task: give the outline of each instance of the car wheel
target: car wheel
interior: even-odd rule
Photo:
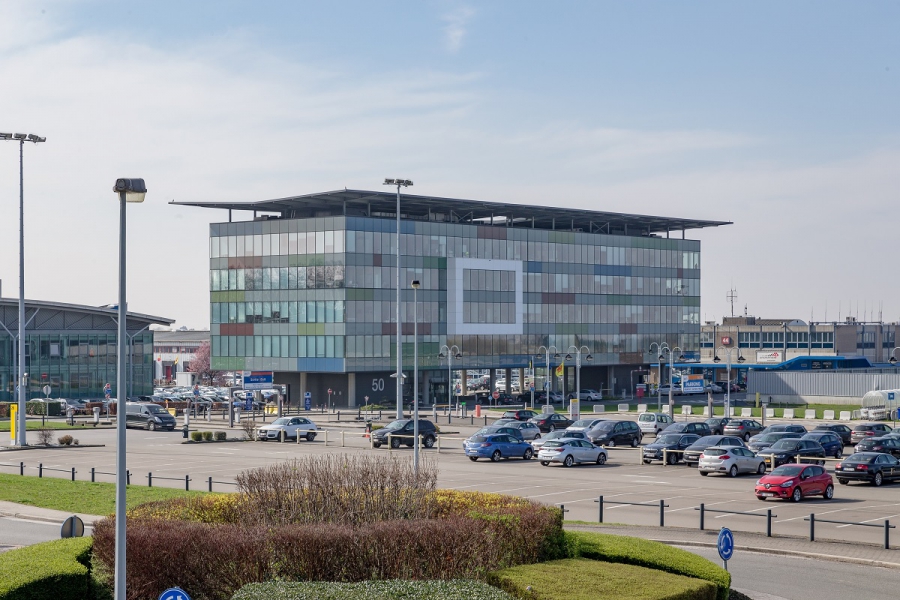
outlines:
[[[757,499],[761,501],[766,501],[766,497],[760,496],[757,495]]]
[[[636,448],[639,444],[639,440],[637,437],[633,437],[631,440],[631,446],[632,448]]]
[[[552,432],[556,430],[555,425],[551,424],[549,427],[549,431]]]
[[[823,497],[828,500],[829,500],[833,499],[834,493],[834,486],[829,484],[826,488],[824,492]]]
[[[670,465],[675,465],[677,462],[678,458],[676,454],[677,453],[667,453],[667,463]]]
[[[499,450],[495,450],[493,454],[491,456],[491,460],[494,462],[499,462],[502,456],[500,451]]]
[[[708,476],[709,473],[705,471],[700,471],[700,475],[705,477]]]
[[[750,437],[751,437],[749,433],[746,433],[743,437],[744,443],[749,442]]]
[[[841,449],[837,449],[835,452],[834,457],[836,459],[841,459],[843,454],[842,450]]]
[[[791,500],[796,503],[799,502],[802,498],[802,492],[799,487],[795,487],[794,490],[791,495]]]
[[[605,445],[611,448],[616,446],[616,443],[614,439],[610,439]]]
[[[738,469],[736,465],[732,465],[732,466],[729,471],[729,475],[734,478],[738,476]]]
[[[643,459],[643,463],[646,464],[651,464],[651,460],[647,459]]]
[[[427,448],[432,448],[435,444],[435,439],[434,437],[429,435],[424,438],[423,443],[424,447]]]
[[[574,463],[574,459],[572,455],[570,454],[564,459],[563,464],[566,467],[571,467]]]
[[[533,439],[533,440],[537,440],[541,439],[541,435],[539,434],[537,434]]]
[[[151,422],[148,423],[147,429],[150,431],[155,431],[156,427],[155,423],[151,421]]]
[[[313,432],[309,432],[308,434],[307,432],[306,439],[307,441],[311,442],[315,439],[316,435],[317,434]]]
[[[841,485],[848,485],[849,481],[848,479],[843,478],[839,478],[838,480]]]
[[[882,473],[879,472],[874,475],[873,482],[874,486],[878,487],[882,485],[883,481],[883,477]]]
[[[530,460],[533,456],[534,454],[532,449],[531,448],[527,448],[524,453],[523,455],[523,459],[526,460]]]
[[[543,466],[549,466],[549,461],[540,461],[540,464]]]
[[[396,449],[400,448],[401,444],[401,441],[399,437],[395,437],[391,439],[391,448]]]
[[[595,463],[599,465],[603,465],[606,463],[607,457],[605,453],[602,452],[598,454],[598,456]]]
[[[376,449],[381,447],[381,442],[373,442],[373,447],[376,448]]]
[[[469,457],[469,458],[472,462],[476,462],[478,459],[478,457],[472,456]]]
[[[756,472],[760,475],[764,475],[766,472],[766,467],[765,462],[761,462]]]

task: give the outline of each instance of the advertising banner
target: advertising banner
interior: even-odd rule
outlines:
[[[782,351],[756,351],[756,363],[779,363],[783,362],[784,358]]]

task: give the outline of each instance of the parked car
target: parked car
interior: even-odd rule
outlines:
[[[69,409],[73,410],[75,414],[79,414],[88,413],[87,403],[83,400],[79,399],[66,398],[59,401],[65,404],[62,408],[64,416]]]
[[[557,430],[546,434],[541,437],[532,440],[531,445],[537,453],[543,445],[548,441],[552,440],[569,439],[587,440],[587,435],[583,432],[579,431]]]
[[[797,503],[804,497],[815,495],[822,495],[827,501],[833,498],[834,488],[832,478],[822,466],[814,465],[792,464],[778,467],[758,480],[755,487],[755,493],[758,499],[764,501],[768,498],[776,498],[789,499]]]
[[[700,437],[695,434],[667,433],[661,433],[653,442],[642,447],[642,460],[646,465],[655,460],[665,461],[669,464],[674,465],[682,459],[682,452],[666,452],[664,457],[664,450],[669,451],[683,451],[697,441]]]
[[[280,439],[283,430],[287,439],[297,440],[298,436],[304,438],[308,441],[313,441],[316,435],[316,425],[310,420],[304,417],[294,416],[292,417],[283,417],[276,419],[273,423],[263,426],[258,429],[258,439],[262,441]]]
[[[638,422],[639,427],[642,433],[657,435],[673,422],[671,418],[667,414],[650,412],[644,412],[639,415]]]
[[[126,427],[140,427],[152,431],[159,429],[174,430],[176,423],[175,417],[159,405],[154,403],[134,403],[126,402],[126,419],[125,423]]]
[[[526,441],[530,441],[541,437],[541,432],[538,426],[534,423],[526,421],[524,422],[520,421],[509,424],[507,427],[511,427],[518,430],[522,438]]]
[[[585,440],[569,439],[548,441],[538,453],[538,459],[543,466],[547,466],[552,462],[560,462],[564,467],[569,467],[576,463],[583,463],[590,462],[600,465],[606,464],[607,454],[604,449]]]
[[[715,394],[724,393],[724,388],[717,383],[708,383],[704,385],[704,392],[712,393]]]
[[[745,442],[749,441],[751,437],[762,432],[765,427],[760,423],[752,419],[732,419],[724,426],[723,435],[730,435],[742,438]]]
[[[490,426],[494,427],[509,426],[520,421],[516,420],[518,419],[512,418],[503,417],[494,421]]]
[[[510,435],[524,441],[522,434],[517,428],[510,424],[511,425],[505,425],[499,426],[493,425],[481,428],[473,435],[480,435],[501,434]]]
[[[697,466],[699,462],[701,454],[708,448],[717,447],[731,448],[732,447],[745,447],[743,442],[739,437],[719,435],[720,436],[705,436],[700,438],[685,450],[683,457],[684,462],[689,466]]]
[[[900,439],[890,436],[882,437],[871,437],[864,439],[857,444],[855,448],[855,452],[876,452],[889,454],[895,457],[900,457]]]
[[[587,432],[590,441],[596,445],[612,447],[619,445],[629,445],[634,449],[642,442],[642,434],[637,424],[633,421],[610,421],[602,422],[592,429]]]
[[[549,432],[561,429],[565,429],[572,425],[573,421],[569,419],[564,415],[556,413],[546,413],[533,418],[532,420],[539,428],[543,432]]]
[[[778,441],[764,451],[758,454],[765,459],[768,466],[774,468],[787,463],[795,463],[797,456],[808,457],[801,459],[801,462],[808,463],[812,462],[824,464],[824,459],[826,455],[823,447],[816,442],[810,440],[786,438]]]
[[[705,422],[709,427],[712,435],[724,435],[724,428],[727,423],[733,419],[729,417],[712,417],[705,420]]]
[[[851,428],[843,424],[836,424],[824,423],[816,426],[813,431],[829,431],[838,435],[841,439],[845,447],[846,446],[851,445],[851,436],[852,432]]]
[[[578,396],[579,400],[584,401],[598,401],[602,400],[602,394],[596,390],[590,389],[581,389]],[[567,399],[574,399],[576,396],[575,392],[570,392]]]
[[[759,433],[763,434],[767,433],[784,432],[786,431],[799,433],[802,435],[807,433],[807,430],[805,426],[798,424],[781,423],[768,426]]]
[[[668,396],[671,388],[672,395],[678,396],[682,394],[681,386],[675,386],[673,387],[668,384],[660,385],[657,392],[659,394],[657,395]]]
[[[413,446],[414,421],[410,419],[400,419],[392,422],[383,428],[372,432],[372,445],[377,449],[383,444],[388,443],[388,435],[392,436],[390,440],[391,447],[395,449],[404,444],[409,447]],[[437,429],[433,423],[426,419],[419,419],[419,434],[424,447],[431,448],[436,441]]]
[[[824,448],[826,455],[839,459],[843,456],[843,443],[838,435],[829,431],[813,431],[804,435],[801,439],[810,440],[817,442]],[[897,442],[896,450],[900,454],[900,442]]]
[[[714,447],[705,449],[699,458],[698,469],[702,477],[713,473],[727,474],[735,478],[739,473],[756,473],[762,475],[766,472],[765,460],[755,455],[750,449],[743,447]]]
[[[852,481],[867,481],[878,487],[885,481],[892,481],[900,479],[900,461],[895,457],[888,454],[877,452],[856,452],[835,465],[835,476],[841,485],[845,485]]]
[[[584,419],[580,419],[572,423],[567,429],[569,431],[582,431],[589,435],[589,432],[605,420],[604,419],[594,418],[586,418]]]
[[[735,393],[739,392],[740,388],[738,384],[734,382],[730,382],[721,381],[715,383],[724,390],[729,390],[730,387],[730,392]]]
[[[465,453],[473,462],[481,458],[490,458],[492,462],[497,462],[502,458],[519,457],[529,461],[533,456],[534,451],[530,444],[507,434],[495,434],[485,435],[475,435],[466,440],[463,445]]]
[[[880,437],[888,434],[892,431],[891,427],[883,423],[864,423],[853,426],[851,434],[851,443],[856,444],[866,437]]]
[[[676,422],[666,428],[662,433],[690,433],[695,434],[701,437],[712,435],[709,426],[704,422]]]
[[[750,441],[746,444],[753,452],[758,453],[762,452],[781,439],[790,438],[799,439],[804,435],[798,432],[789,432],[783,431],[781,432],[764,433],[752,437]]]
[[[501,418],[506,418],[513,419],[519,421],[527,421],[536,417],[540,415],[532,410],[510,410],[505,412],[504,412]]]

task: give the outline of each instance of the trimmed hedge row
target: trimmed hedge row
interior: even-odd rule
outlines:
[[[580,532],[566,532],[571,556],[609,562],[630,564],[709,581],[717,587],[716,600],[728,600],[731,581],[731,576],[727,571],[704,558],[687,551],[658,542],[636,538],[599,533]]]
[[[598,598],[614,598],[618,600],[715,600],[717,593],[716,586],[707,581],[633,565],[608,563],[581,558],[512,567],[491,574],[488,579],[490,583],[520,599],[549,600],[594,600]]]
[[[92,587],[89,569],[92,543],[92,539],[89,537],[64,539],[38,544],[0,554],[0,600],[83,600],[92,596]]]
[[[511,596],[487,584],[468,580],[429,581],[389,580],[387,581],[368,581],[356,583],[298,582],[284,582],[252,584],[243,587],[233,596],[231,600],[427,600],[514,600]]]

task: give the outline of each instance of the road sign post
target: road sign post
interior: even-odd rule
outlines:
[[[309,392],[305,392],[304,397],[304,406],[306,411],[310,411],[311,409],[311,393]]]
[[[717,549],[720,557],[723,561],[723,566],[727,572],[727,563],[732,558],[734,550],[734,541],[733,534],[729,528],[722,528],[718,534],[717,543]]]

